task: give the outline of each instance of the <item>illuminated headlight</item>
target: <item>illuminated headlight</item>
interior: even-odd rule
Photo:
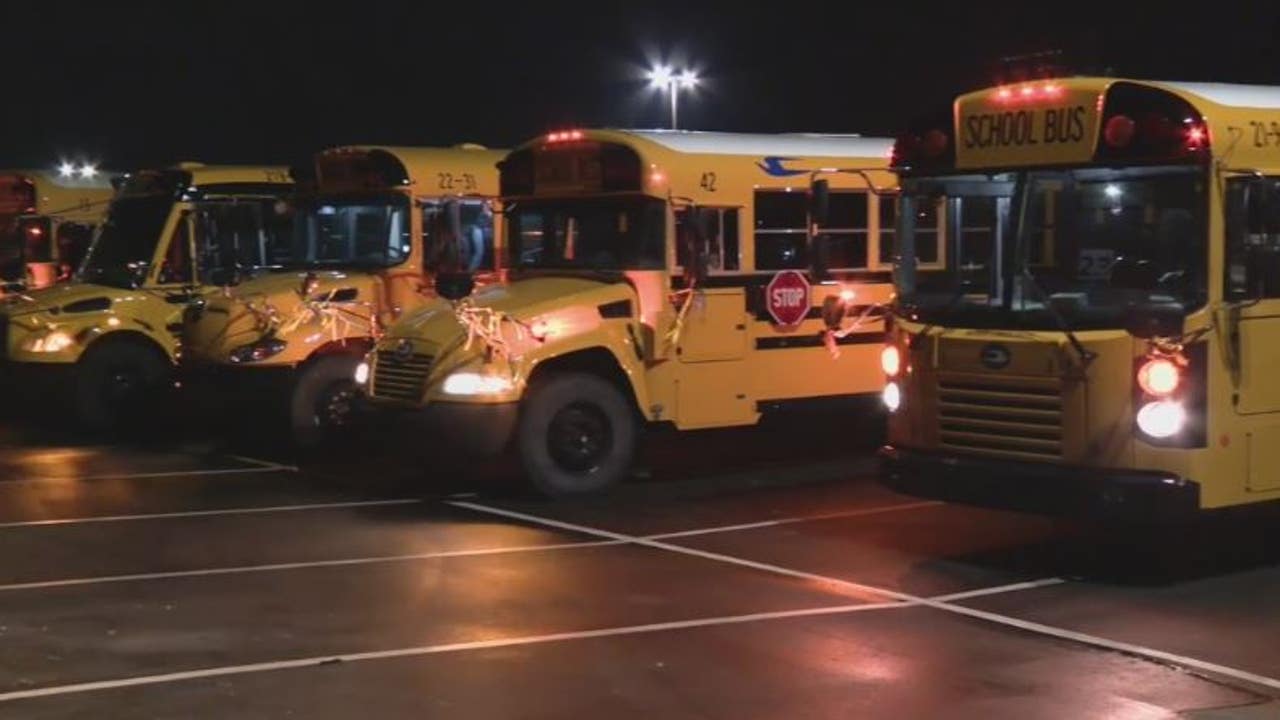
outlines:
[[[885,387],[882,394],[882,398],[885,406],[890,412],[894,412],[900,407],[901,399],[901,392],[897,383],[893,382],[888,382]]]
[[[269,358],[282,352],[287,346],[287,342],[276,338],[265,338],[254,343],[237,347],[230,352],[229,357],[230,362],[237,364],[244,363],[257,362]]]
[[[23,349],[29,352],[40,353],[55,353],[63,351],[74,344],[75,340],[69,333],[59,330],[54,330],[30,338],[23,343]]]
[[[354,373],[354,379],[357,384],[364,385],[368,382],[370,371],[370,367],[368,362],[360,362],[357,366]]]
[[[508,377],[470,372],[458,372],[449,376],[444,382],[442,388],[444,393],[452,395],[474,395],[497,394],[509,391],[514,387],[513,381]]]
[[[1147,435],[1153,438],[1166,438],[1175,435],[1181,431],[1186,421],[1186,413],[1181,403],[1168,400],[1147,403],[1139,411],[1136,418],[1139,429]]]

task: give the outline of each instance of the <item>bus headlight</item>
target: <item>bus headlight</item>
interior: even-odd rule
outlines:
[[[357,384],[364,385],[368,382],[370,371],[369,363],[361,361],[357,366],[354,373],[354,379]]]
[[[278,354],[287,347],[287,342],[273,337],[268,337],[253,343],[234,348],[229,354],[230,363],[237,364],[261,361]]]
[[[443,383],[442,390],[445,394],[465,396],[498,394],[510,391],[514,386],[512,379],[508,377],[466,371],[453,373]]]
[[[1186,423],[1186,411],[1181,403],[1169,400],[1163,400],[1148,403],[1142,406],[1137,414],[1136,421],[1140,430],[1150,437],[1159,439],[1173,436],[1180,432]]]
[[[27,339],[22,346],[25,351],[36,353],[54,353],[61,352],[74,344],[75,340],[69,333],[61,330],[52,330]]]
[[[894,412],[900,407],[901,399],[901,392],[899,386],[896,382],[888,382],[885,387],[882,394],[882,398],[885,406],[890,412]]]

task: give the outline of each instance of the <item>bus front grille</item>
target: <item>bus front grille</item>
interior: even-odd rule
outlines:
[[[1063,410],[1062,387],[1056,379],[1022,381],[948,378],[943,377],[938,384],[938,428],[941,448],[964,453],[1032,460],[1060,460],[1063,456]]]
[[[420,401],[424,382],[433,359],[431,355],[415,354],[405,358],[398,358],[394,354],[378,352],[376,357],[372,383],[372,396],[380,398],[416,402]]]

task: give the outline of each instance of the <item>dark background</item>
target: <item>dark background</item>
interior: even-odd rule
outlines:
[[[1145,78],[1280,84],[1280,3],[950,3],[892,2],[630,3],[360,2],[63,2],[4,2],[2,50],[8,87],[0,112],[0,167],[51,167],[59,158],[96,160],[115,170],[192,159],[208,162],[296,162],[320,147],[344,143],[443,144],[471,141],[501,148],[554,128],[573,126],[655,127],[668,123],[665,98],[647,89],[642,75],[648,59],[689,58],[707,80],[697,95],[681,97],[682,128],[767,132],[811,131],[892,134],[914,115],[948,102],[955,94],[1000,80],[1000,57],[1058,49],[1070,73],[1102,72]]]

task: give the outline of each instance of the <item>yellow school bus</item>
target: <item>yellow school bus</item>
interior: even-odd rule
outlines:
[[[172,168],[126,174],[73,281],[9,298],[0,308],[0,341],[4,378],[14,392],[33,394],[40,404],[97,431],[120,428],[147,417],[172,381],[184,308],[191,300],[213,290],[215,276],[228,270],[274,264],[278,236],[288,236],[289,220],[278,207],[293,187],[286,168],[225,166],[184,163]]]
[[[884,387],[877,360],[883,332],[880,320],[863,311],[887,299],[891,288],[882,227],[891,227],[894,204],[880,198],[894,183],[888,168],[889,140],[845,136],[767,135],[653,131],[564,130],[534,139],[509,154],[499,167],[509,263],[507,282],[465,296],[469,279],[459,272],[451,308],[432,307],[405,316],[377,343],[365,369],[368,394],[378,406],[415,411],[449,447],[493,452],[513,444],[534,487],[552,495],[592,492],[616,483],[629,469],[640,425],[665,422],[686,430],[752,424],[769,408],[826,398],[873,397]]]
[[[1269,374],[1280,338],[1280,88],[1072,77],[995,87],[960,96],[950,110],[923,121],[897,141],[894,164],[902,189],[896,292],[883,361],[891,414],[883,475],[890,485],[908,493],[974,504],[1106,517],[1163,517],[1280,497],[1280,387]]]
[[[435,298],[432,272],[441,261],[444,248],[463,252],[459,265],[486,282],[496,279],[495,218],[491,202],[498,194],[497,163],[506,153],[468,144],[445,148],[345,147],[323,151],[315,157],[314,186],[293,198],[294,233],[287,261],[280,267],[241,282],[191,308],[185,318],[183,358],[185,384],[199,393],[211,390],[221,404],[285,420],[297,445],[308,449],[333,438],[350,424],[358,397],[353,371],[385,327]],[[444,236],[454,215],[464,242],[446,244]]]
[[[0,279],[5,293],[40,288],[70,277],[83,257],[95,228],[100,223],[114,191],[109,175],[87,167],[83,173],[36,170],[0,171]]]

